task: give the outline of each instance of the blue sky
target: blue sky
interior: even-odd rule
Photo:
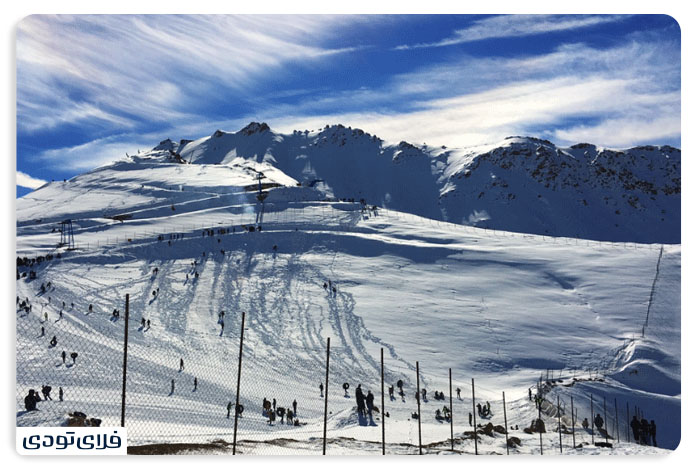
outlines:
[[[588,142],[618,148],[650,143],[681,146],[681,35],[679,26],[671,17],[658,15],[484,15],[184,16],[36,16],[25,17],[17,29],[17,197],[46,181],[71,177],[140,149],[149,149],[164,139],[199,138],[220,129],[234,132],[252,120],[265,121],[276,131],[315,129],[334,122],[361,128],[391,142],[403,140],[453,147],[495,142],[509,135],[531,135],[546,138],[560,145]]]

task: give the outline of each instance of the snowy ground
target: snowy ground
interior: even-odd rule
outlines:
[[[461,388],[461,399],[453,398],[455,451],[473,454],[474,441],[464,436],[472,408],[470,379],[475,378],[477,402],[490,401],[493,424],[503,424],[502,391],[506,395],[508,426],[520,426],[509,433],[523,441],[514,453],[538,453],[540,436],[522,432],[537,414],[527,392],[550,368],[561,381],[546,397],[551,401],[561,398],[565,425],[570,429],[570,395],[581,419],[590,415],[590,394],[596,404],[606,397],[612,426],[615,397],[618,404],[621,442],[612,449],[588,447],[569,451],[571,434],[563,434],[564,453],[661,453],[656,449],[625,443],[626,402],[657,422],[659,446],[673,448],[679,443],[681,402],[680,307],[680,246],[664,246],[645,336],[641,337],[661,246],[617,244],[504,233],[447,224],[385,210],[362,213],[359,204],[321,201],[306,190],[288,187],[272,190],[263,207],[245,190],[232,193],[181,190],[173,211],[170,201],[154,203],[161,188],[135,187],[129,210],[139,214],[120,222],[103,217],[98,193],[79,193],[90,202],[75,219],[78,249],[37,267],[37,280],[17,280],[17,295],[32,302],[32,313],[17,312],[17,425],[62,425],[66,412],[79,410],[103,419],[105,424],[120,424],[124,295],[130,294],[127,419],[130,444],[232,442],[233,418],[226,419],[226,404],[235,398],[241,312],[246,316],[240,400],[246,408],[238,426],[239,452],[254,454],[321,454],[324,405],[317,386],[324,380],[327,338],[331,338],[328,433],[328,454],[381,453],[381,415],[372,424],[357,417],[353,395],[357,384],[373,392],[381,409],[379,350],[384,349],[385,387],[403,379],[406,397],[385,400],[387,453],[418,453],[418,422],[410,417],[415,410],[416,360],[421,372],[420,387],[428,389],[428,400],[422,402],[422,440],[426,453],[449,453],[450,424],[436,421],[434,411],[447,403],[432,399],[435,389],[448,393],[448,369],[452,369],[452,389]],[[40,222],[34,208],[18,206],[17,255],[52,251],[59,235],[49,228],[69,213],[44,205]],[[262,398],[276,398],[280,407],[298,401],[299,427],[269,422],[261,413]],[[54,401],[39,403],[40,412],[24,414],[22,400],[28,389],[48,383],[53,386]],[[505,453],[505,436],[481,436],[480,453]],[[543,435],[544,453],[558,453],[558,432]],[[64,349],[80,353],[75,365],[63,364],[59,354]],[[544,414],[547,431],[557,430],[555,409]],[[204,235],[202,228],[235,228],[226,234]],[[578,444],[592,437],[575,422]],[[262,232],[246,232],[241,226],[262,224]],[[55,401],[59,385],[66,390],[65,402]],[[54,284],[42,295],[39,287],[48,280]],[[322,286],[329,281],[338,288],[335,294]],[[151,328],[141,327],[141,316],[152,321]],[[55,349],[47,343],[54,334],[59,340]],[[119,320],[110,316],[114,307],[122,311]],[[340,387],[350,383],[348,399]],[[217,313],[225,311],[223,330]],[[179,358],[187,363],[180,373]]]

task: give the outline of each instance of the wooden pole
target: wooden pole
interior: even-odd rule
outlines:
[[[451,443],[451,450],[454,451],[453,425],[453,410],[452,387],[452,370],[453,369],[449,368],[449,382],[450,416],[450,421]]]
[[[477,434],[476,412],[475,391],[474,379],[472,377],[472,398],[473,416],[474,426],[473,424],[474,430],[475,453],[478,456]]]
[[[382,454],[384,455],[386,454],[385,447],[385,423],[386,415],[385,417],[386,412],[385,408],[384,391],[384,358],[383,347],[380,351],[381,359],[381,403],[382,425]]]
[[[235,417],[234,423],[233,438],[233,455],[236,455],[237,427],[238,428],[239,405],[240,397],[241,369],[242,364],[243,342],[244,335],[245,317],[245,312],[242,312],[242,316],[240,338],[240,342],[238,362],[238,371],[236,391]]]
[[[591,435],[591,439],[593,445],[594,443],[594,426],[595,428],[594,421],[593,402],[593,395],[591,395],[591,429],[592,427]]]
[[[324,395],[325,399],[324,412],[323,442],[323,455],[326,455],[327,429],[328,400],[329,369],[330,351],[330,337],[328,337],[327,340],[326,368],[325,381],[325,391]]]
[[[123,369],[122,380],[122,393],[121,416],[121,427],[125,427],[126,392],[127,363],[128,341],[129,310],[129,294],[126,294],[125,314],[124,335]]]
[[[507,455],[509,455],[509,449],[508,430],[508,426],[506,412],[506,406],[505,393],[503,390],[502,394],[503,400],[504,420],[505,427],[506,447]]]
[[[422,449],[421,426],[421,406],[420,401],[421,397],[420,393],[419,376],[419,363],[417,360],[416,364],[417,380],[417,393],[418,415],[418,426],[419,448],[419,455],[422,455]]]
[[[571,394],[571,414],[572,428],[572,432],[573,448],[577,447],[576,446],[575,435],[575,416],[574,411],[573,398]]]
[[[559,443],[560,449],[560,453],[562,453],[562,441],[561,422],[560,401],[560,397],[561,396],[557,395],[557,403],[558,423]]]

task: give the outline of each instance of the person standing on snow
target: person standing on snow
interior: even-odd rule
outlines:
[[[371,422],[372,422],[372,412],[374,408],[374,396],[371,391],[368,391],[368,393],[366,399],[367,413],[369,417]]]

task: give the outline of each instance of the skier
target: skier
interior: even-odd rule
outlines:
[[[280,423],[283,424],[284,422],[285,410],[286,409],[282,407],[278,407],[276,411],[276,413],[280,418]]]
[[[46,321],[47,323],[48,319],[48,312],[44,312],[44,321]]]
[[[343,396],[348,397],[348,391],[350,384],[346,382],[344,382],[344,384],[342,386],[344,390],[345,394],[345,395]]]
[[[143,316],[141,319],[141,328],[145,328],[146,324],[146,320]]]
[[[230,414],[232,406],[232,402],[230,401],[229,400],[227,407],[227,419],[231,418],[230,417]]]
[[[650,420],[649,432],[653,447],[657,447],[656,438],[656,425],[654,420]]]
[[[327,286],[328,287],[326,282],[323,283],[323,287],[326,291],[327,290]]]
[[[639,443],[640,435],[640,420],[639,422],[636,415],[634,415],[632,420],[630,424],[633,434],[636,443]]]
[[[587,418],[583,418],[585,419],[582,422],[582,426],[586,431],[589,427],[589,422]]]
[[[323,383],[320,383],[319,385],[320,393],[320,397],[323,397],[323,390],[324,388]]]
[[[399,389],[399,393],[403,400],[404,395],[403,388],[403,382],[402,380],[398,380],[397,382],[397,386]]]
[[[478,416],[481,417],[482,415],[482,407],[480,403],[477,403],[476,405]]]
[[[530,400],[531,402],[532,398],[532,392],[530,387],[528,390],[529,401]]]
[[[91,304],[89,304],[88,311],[88,313],[92,313],[93,311],[93,305]]]
[[[61,354],[62,360],[64,365],[65,365],[66,355],[66,353],[64,349]]]
[[[63,402],[64,393],[62,387],[59,387],[59,401]]]
[[[374,406],[374,396],[371,391],[368,391],[367,397],[366,398],[367,412],[371,422],[372,422],[372,413]]]
[[[357,406],[357,409],[359,414],[364,416],[365,410],[365,398],[362,391],[361,386],[362,385],[358,384],[355,394]]]
[[[78,353],[76,352],[72,352],[70,355],[73,361],[73,365],[75,365],[76,361],[77,356],[78,358]]]
[[[274,398],[273,397],[272,404],[273,411],[276,411],[276,399]]]
[[[52,400],[51,396],[50,398],[50,393],[52,389],[52,387],[46,385],[42,387],[42,393],[44,397],[44,400]]]
[[[197,377],[194,377],[194,382],[193,380],[194,386],[193,392],[194,391],[198,390],[197,389],[198,381],[197,382]]]
[[[57,345],[57,337],[54,335],[51,340],[50,343],[51,346],[54,347]]]
[[[150,329],[150,325],[151,323],[149,318],[146,323],[147,327],[147,329]]]
[[[41,337],[45,336],[45,329],[42,325],[41,327],[41,332],[40,336],[43,336]]]
[[[175,380],[173,379],[171,379],[171,388],[170,395],[174,393],[175,387]]]
[[[294,414],[292,410],[288,409],[287,411],[287,415],[286,420],[287,424],[289,425],[293,424]]]
[[[461,395],[460,397],[461,390],[460,388],[456,388],[457,398],[459,400],[461,400]]]
[[[184,363],[183,358],[180,358],[180,365],[179,372],[182,372],[184,369]]]
[[[487,409],[486,413],[489,414],[491,414],[490,406],[490,402],[488,401],[486,401],[486,405]]]
[[[424,387],[421,391],[422,393],[423,401],[426,402],[427,400],[427,391]]]
[[[27,396],[24,399],[24,403],[26,411],[35,411],[37,410],[36,405],[36,400],[35,391],[32,389],[30,389]]]
[[[642,420],[641,418],[641,444],[644,445],[650,445],[650,426],[648,422],[644,417]]]
[[[394,387],[392,384],[389,388],[389,395],[390,399],[394,399]]]
[[[597,428],[600,432],[601,430],[604,422],[603,419],[599,413],[598,412],[594,419],[594,424]]]
[[[298,401],[294,400],[292,406],[293,404],[293,412],[296,416],[297,412],[297,402]]]
[[[63,310],[62,308],[59,312],[59,320],[62,320],[63,318]]]

